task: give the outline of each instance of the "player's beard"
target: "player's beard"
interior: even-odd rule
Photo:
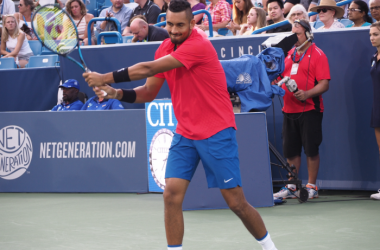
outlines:
[[[177,39],[172,37],[173,35],[174,34],[170,32],[170,34],[169,32],[170,38],[172,43],[178,45],[182,44],[190,35],[191,34],[191,30],[189,30],[187,36],[184,38]],[[182,37],[183,32],[182,34],[181,32],[180,36],[177,37]]]

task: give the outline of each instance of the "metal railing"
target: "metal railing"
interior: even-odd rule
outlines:
[[[252,34],[258,34],[275,28],[289,24],[289,21],[287,20],[285,20],[280,22],[264,27],[259,29],[252,32]],[[354,0],[345,0],[347,1],[342,1],[338,3],[337,4],[338,7],[341,6],[348,4],[349,4]],[[317,12],[309,12],[308,15],[311,16],[318,14]]]
[[[193,12],[193,15],[195,15],[203,13],[207,15],[208,16],[209,24],[209,32],[210,36],[208,37],[213,37],[213,32],[212,19],[210,13],[206,10],[198,10]],[[161,22],[157,23],[153,26],[162,26],[166,25],[166,21]],[[158,17],[158,22],[160,18],[165,17],[166,17],[166,13],[161,13]]]
[[[90,20],[87,27],[88,35],[88,45],[91,45],[92,43],[91,39],[92,35],[92,31],[91,27],[92,23],[99,21],[113,21],[116,25],[118,31],[121,35],[121,26],[119,20],[114,17],[109,18],[103,17],[98,17]]]

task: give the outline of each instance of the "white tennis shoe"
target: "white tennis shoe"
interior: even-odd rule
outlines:
[[[310,185],[306,185],[307,190],[309,194],[309,198],[308,196],[309,199],[317,198],[319,197],[318,192],[318,187],[316,186],[314,187]]]
[[[378,193],[374,194],[371,195],[370,198],[376,200],[380,200],[380,190],[379,188]]]
[[[280,198],[287,199],[291,198],[293,199],[297,197],[293,194],[298,194],[298,191],[295,189],[288,188],[287,186],[283,187],[282,187],[279,192],[273,194],[273,197],[276,198]]]

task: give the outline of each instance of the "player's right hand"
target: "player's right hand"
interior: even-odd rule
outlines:
[[[87,73],[83,73],[83,75],[82,75],[85,79],[85,80],[91,88],[92,87],[102,86],[106,83],[103,82],[103,75],[95,72],[89,72]]]

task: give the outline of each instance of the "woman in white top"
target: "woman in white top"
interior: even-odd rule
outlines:
[[[33,1],[34,0],[20,0],[18,7],[19,7],[19,13],[15,13],[14,15],[18,23],[18,27],[23,31],[24,31],[28,40],[37,40],[37,38],[34,34],[32,30],[32,27],[31,22],[33,14],[33,10],[35,9],[35,5]]]
[[[344,10],[336,5],[336,4],[335,0],[321,0],[320,5],[314,7],[309,10],[313,12],[318,12],[319,18],[323,23],[325,25],[317,29],[318,30],[324,30],[331,29],[344,28],[346,27],[335,18],[342,18],[344,14]]]
[[[80,40],[84,40],[83,41],[86,46],[88,43],[87,25],[92,18],[94,18],[93,14],[88,14],[86,8],[84,4],[81,0],[68,0],[66,3],[66,10],[70,15],[73,19],[77,27],[79,38]],[[93,29],[93,23],[91,29],[92,31]]]
[[[30,47],[27,39],[25,33],[20,30],[17,24],[16,18],[12,15],[7,15],[3,17],[3,25],[1,45],[1,54],[6,56],[4,58],[14,57],[16,62],[20,68],[24,68],[28,62],[30,56],[33,56],[33,53]],[[7,52],[6,49],[7,48],[12,52]]]
[[[241,35],[251,35],[253,31],[262,28],[266,26],[266,14],[264,10],[262,8],[258,7],[252,7],[249,12],[247,18],[247,23],[241,25],[240,34]]]

